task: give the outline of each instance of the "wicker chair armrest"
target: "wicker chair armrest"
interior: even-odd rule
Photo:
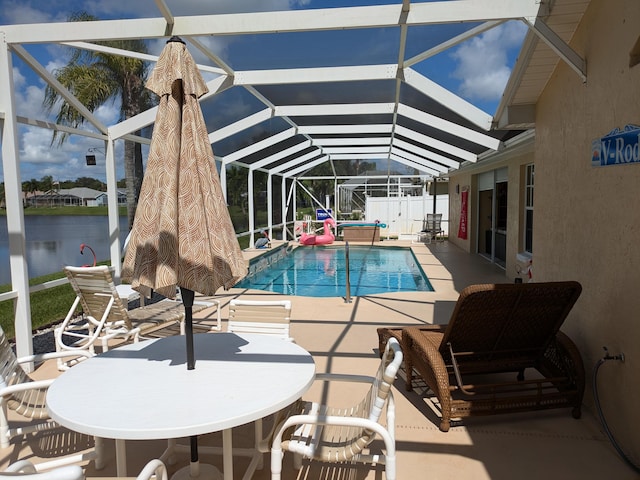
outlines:
[[[433,325],[428,325],[416,326],[406,327],[413,330],[417,330],[429,333],[430,332],[442,332],[442,333],[446,330],[447,326],[445,323],[444,325],[438,324],[431,324]]]
[[[443,333],[446,328],[446,325],[425,325],[421,326],[390,327],[382,327],[377,329],[379,340],[379,345],[378,349],[381,357],[389,338],[396,338],[400,344],[402,349],[404,350],[404,346],[402,344],[402,336],[405,329],[409,328],[426,332],[436,332]]]
[[[403,347],[406,347],[406,355],[411,356],[412,360],[428,365],[435,369],[447,373],[447,367],[439,351],[441,335],[436,335],[432,339],[427,330],[431,330],[440,334],[442,329],[426,329],[421,327],[418,329],[406,329],[403,333]]]
[[[434,392],[441,404],[443,411],[449,412],[451,407],[451,398],[449,376],[447,366],[439,350],[440,344],[445,326],[438,328],[408,328],[403,331],[402,344],[405,355],[405,369],[407,373],[407,378],[411,378],[410,372],[415,368],[430,389]],[[448,418],[440,429],[448,431]],[[407,385],[408,390],[411,385]]]
[[[581,399],[585,389],[585,371],[583,361],[580,353],[574,342],[568,336],[559,330],[554,340],[547,349],[544,356],[545,364],[543,368],[546,370],[553,369],[553,373],[558,374],[562,374],[570,378],[574,381]]]

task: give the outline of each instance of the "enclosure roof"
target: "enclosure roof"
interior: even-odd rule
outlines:
[[[477,162],[478,156],[501,149],[505,141],[534,126],[533,107],[552,71],[561,59],[585,79],[584,61],[567,45],[589,0],[462,0],[440,1],[345,1],[332,8],[313,8],[311,3],[292,10],[227,13],[218,5],[201,5],[201,11],[186,10],[188,2],[161,0],[137,0],[148,3],[148,17],[85,22],[0,26],[8,47],[83,114],[89,125],[83,130],[54,125],[42,119],[17,118],[21,122],[102,139],[131,139],[148,144],[150,134],[134,134],[155,121],[156,108],[114,125],[105,125],[62,86],[29,51],[34,44],[61,44],[89,50],[101,50],[154,62],[158,57],[102,47],[100,41],[122,39],[165,39],[172,35],[181,36],[196,59],[210,90],[200,101],[216,158],[224,165],[239,165],[288,177],[305,175],[317,165],[344,160],[387,161],[389,171],[404,168],[424,176],[443,176],[464,162]],[[528,29],[521,52],[495,116],[444,88],[440,81],[453,73],[441,69],[443,55],[506,22],[522,22]],[[222,53],[215,43],[224,38],[226,47]]]

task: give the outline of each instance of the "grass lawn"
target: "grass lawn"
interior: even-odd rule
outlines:
[[[65,206],[63,207],[30,207],[24,209],[24,215],[27,216],[35,215],[50,216],[69,216],[73,215],[86,216],[108,216],[108,207],[106,206],[87,207],[77,206]],[[127,216],[127,207],[119,207],[119,216]],[[0,215],[6,215],[6,209],[0,209]]]
[[[31,308],[32,326],[35,331],[38,328],[62,321],[68,312],[75,298],[75,294],[70,284],[66,284],[56,287],[30,294]],[[14,321],[14,302],[11,300],[0,302],[0,324],[8,338],[13,339],[15,334]],[[30,285],[34,285],[64,277],[64,272],[60,272],[30,279]],[[0,287],[0,294],[11,290],[11,285],[4,285]]]

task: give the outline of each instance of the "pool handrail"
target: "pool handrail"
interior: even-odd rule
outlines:
[[[349,247],[349,243],[347,240],[345,243],[345,286],[346,290],[345,299],[345,303],[351,303],[350,284],[350,278]]]

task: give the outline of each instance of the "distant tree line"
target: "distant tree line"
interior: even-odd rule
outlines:
[[[62,190],[80,187],[90,188],[94,190],[107,192],[107,184],[99,180],[88,177],[80,177],[74,180],[68,180],[54,181],[53,176],[47,175],[38,180],[34,178],[22,182],[22,192],[29,196],[54,190]],[[4,208],[6,204],[5,193],[5,185],[3,181],[0,184],[0,208]],[[117,182],[117,186],[120,190],[125,188],[125,178]]]
[[[74,180],[66,180],[54,181],[53,176],[47,175],[38,180],[34,178],[22,182],[22,192],[32,195],[38,192],[47,192],[53,190],[62,190],[81,187],[84,187],[99,191],[107,192],[107,185],[100,180],[88,177],[80,177]],[[124,188],[125,180],[118,181],[118,188]],[[2,183],[2,192],[4,192],[4,183]]]

